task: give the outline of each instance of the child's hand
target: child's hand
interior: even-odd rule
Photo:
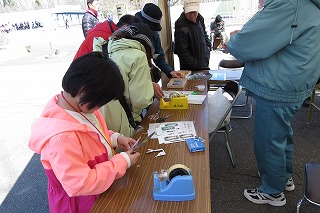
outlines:
[[[133,165],[137,162],[140,155],[140,153],[135,151],[132,149],[131,149],[126,152],[128,155],[130,159],[131,163],[131,165]]]
[[[120,148],[124,150],[128,150],[131,149],[132,145],[135,144],[136,141],[132,138],[131,138],[124,136],[120,135],[122,136],[119,136],[117,139],[119,149]]]
[[[162,98],[164,95],[164,94],[159,84],[158,84],[154,82],[153,81],[154,96],[155,97],[158,99]]]

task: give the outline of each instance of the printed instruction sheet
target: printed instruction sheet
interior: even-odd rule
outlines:
[[[156,137],[154,134],[153,138],[157,137],[159,142],[159,144],[165,144],[179,142],[185,141],[187,138],[194,137],[196,136],[196,132],[193,121],[183,121],[179,122],[174,122],[154,123],[150,123],[149,126],[149,130],[147,131],[151,132],[155,131],[156,133]]]

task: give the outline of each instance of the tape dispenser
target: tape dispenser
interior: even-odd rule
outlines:
[[[181,95],[180,93],[176,92],[171,92],[169,96],[168,101],[164,101],[166,100],[163,98],[160,99],[160,104],[159,109],[188,109],[188,100],[186,95]]]
[[[154,183],[153,192],[154,200],[165,201],[186,201],[195,199],[195,192],[193,180],[191,173],[191,170],[182,164],[176,164],[172,166],[167,170],[162,170],[159,175],[158,172],[154,172]]]

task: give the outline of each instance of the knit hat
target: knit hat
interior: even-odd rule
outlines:
[[[219,15],[217,15],[215,19],[216,24],[217,23],[222,21],[222,17]]]
[[[94,0],[87,0],[87,6],[90,2],[92,4]]]
[[[156,5],[152,3],[147,3],[140,12],[137,12],[136,15],[138,17],[152,29],[150,30],[157,31],[161,31],[162,29],[161,24],[160,26],[162,15],[162,13],[159,7]]]
[[[153,33],[149,26],[147,24],[140,22],[136,23],[133,23],[133,24],[123,28],[122,28],[117,31],[122,31],[127,33],[133,38],[139,39],[144,41],[150,48],[152,55],[154,54],[153,39]]]
[[[200,8],[200,4],[198,0],[184,0],[184,12],[187,13],[192,12],[196,11],[194,12],[199,12]]]

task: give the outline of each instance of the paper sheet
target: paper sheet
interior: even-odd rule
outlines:
[[[210,74],[213,76],[209,79],[214,80],[239,80],[242,74],[243,70],[243,68],[240,68],[236,69],[226,69],[214,70],[210,70]],[[223,78],[225,79],[222,79]]]
[[[208,95],[188,95],[188,104],[202,104],[205,99],[207,96]]]
[[[150,123],[148,133],[155,131],[159,142],[159,144],[165,144],[179,142],[185,141],[187,138],[194,137],[196,136],[196,132],[193,121],[183,121],[179,122],[174,122],[154,123]],[[153,138],[155,137],[154,135]]]

